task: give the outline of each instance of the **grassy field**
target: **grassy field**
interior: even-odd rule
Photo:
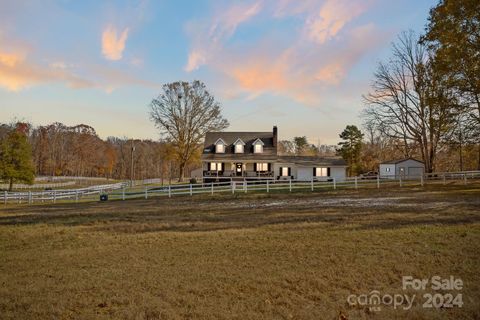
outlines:
[[[451,185],[430,185],[423,188],[402,188],[328,191],[311,193],[273,194],[248,194],[184,197],[90,203],[6,207],[0,210],[0,319],[480,319],[480,184]],[[463,308],[423,309],[424,293],[437,293],[431,290],[402,290],[402,275],[419,278],[430,278],[436,275],[446,278],[452,275],[463,280],[463,290],[453,292],[463,295]],[[382,305],[380,311],[370,311],[367,306],[347,304],[348,295],[369,294],[373,289],[385,294],[417,294],[411,310]]]

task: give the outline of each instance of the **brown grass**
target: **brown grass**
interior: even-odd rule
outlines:
[[[480,245],[480,185],[471,185],[428,186],[424,189],[400,188],[395,189],[282,194],[261,194],[185,197],[91,203],[8,207],[0,211],[0,318],[5,319],[111,319],[338,319],[340,313],[351,319],[480,319],[480,277],[478,273]],[[463,308],[445,309],[423,309],[420,291],[413,309],[406,311],[385,307],[379,312],[371,312],[366,308],[349,306],[346,301],[348,294],[367,294],[374,290],[389,294],[402,293],[401,278],[405,275],[425,278],[453,275],[463,280]]]

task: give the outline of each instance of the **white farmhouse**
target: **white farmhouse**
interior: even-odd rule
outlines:
[[[326,181],[335,179],[339,181],[345,179],[347,166],[344,160],[338,157],[292,156],[282,156],[277,154],[278,138],[278,130],[276,126],[269,132],[210,132],[206,134],[202,156],[202,168],[204,181],[243,180],[268,179],[275,180],[292,179],[304,181]]]

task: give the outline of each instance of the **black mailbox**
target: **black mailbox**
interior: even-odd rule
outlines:
[[[107,201],[108,199],[108,195],[106,194],[101,194],[100,197],[100,201]]]

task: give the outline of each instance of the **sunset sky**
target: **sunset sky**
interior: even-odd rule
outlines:
[[[273,125],[279,126],[280,139],[306,135],[312,143],[338,143],[338,135],[347,124],[361,124],[362,94],[367,93],[377,62],[388,57],[391,43],[402,30],[424,31],[429,9],[438,1],[422,0],[324,0],[190,1],[152,1],[0,0],[0,122],[8,122],[14,118],[26,120],[38,125],[59,121],[69,125],[84,123],[93,126],[101,137],[114,136],[158,139],[158,133],[148,118],[148,104],[160,91],[162,83],[197,79],[204,82],[223,107],[224,114],[231,124],[229,131],[269,131]]]

